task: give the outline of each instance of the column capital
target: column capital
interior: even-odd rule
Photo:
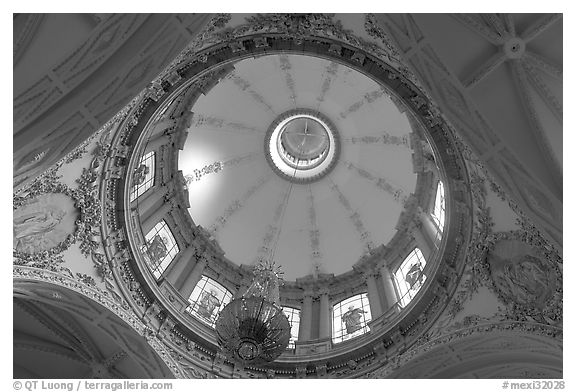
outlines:
[[[315,297],[315,292],[314,290],[310,288],[306,288],[303,293],[303,297],[306,298],[306,297],[313,298]]]
[[[194,255],[195,259],[196,257],[197,265],[201,265],[205,266],[208,264],[209,258],[206,252],[201,252],[203,253],[198,253]]]
[[[318,294],[320,296],[329,296],[330,294],[330,289],[327,287],[321,287],[320,289],[319,287]]]
[[[408,223],[406,227],[407,231],[412,234],[415,230],[420,230],[422,226],[422,220],[421,215],[425,212],[421,211],[418,211],[420,212],[411,219]]]
[[[380,274],[383,275],[391,275],[392,273],[392,271],[390,265],[388,261],[386,261],[380,268]]]
[[[372,269],[370,269],[362,272],[362,275],[365,281],[371,278],[378,278],[381,274],[380,270],[379,270],[376,268]]]

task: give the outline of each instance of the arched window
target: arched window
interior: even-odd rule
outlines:
[[[422,286],[427,276],[422,272],[427,262],[419,248],[415,248],[406,258],[394,274],[396,284],[400,300],[400,305],[403,307],[409,303]]]
[[[162,220],[153,227],[145,236],[146,243],[143,247],[143,251],[142,253],[146,262],[151,270],[154,276],[158,279],[179,251],[179,248],[168,226],[164,220]]]
[[[294,342],[298,339],[299,328],[300,318],[300,310],[295,308],[289,307],[281,307],[284,313],[288,319],[291,327],[291,337],[287,348],[294,348],[295,346]]]
[[[437,227],[439,232],[443,231],[445,219],[445,195],[443,183],[439,180],[437,188],[433,213],[431,215]]]
[[[346,299],[334,305],[333,310],[333,332],[332,336],[333,342],[338,343],[363,334],[369,331],[367,324],[371,319],[371,316],[368,299],[366,292]]]
[[[223,286],[214,280],[203,275],[188,299],[190,304],[186,310],[191,314],[209,326],[214,327],[217,318],[220,312],[232,299],[232,293]]]
[[[143,156],[141,160],[140,164],[135,170],[133,176],[133,187],[130,196],[130,200],[131,202],[135,200],[147,190],[154,185],[155,161],[155,154],[153,150]]]

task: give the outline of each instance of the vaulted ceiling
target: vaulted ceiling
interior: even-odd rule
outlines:
[[[500,185],[558,247],[562,248],[563,132],[562,122],[563,110],[562,86],[563,76],[563,14],[380,14],[375,17],[398,49],[400,54],[422,82],[443,112],[466,143],[472,148]]]
[[[14,378],[171,378],[172,373],[145,340],[129,326],[110,311],[83,296],[70,291],[48,285],[29,282],[20,282],[17,287],[13,304]]]

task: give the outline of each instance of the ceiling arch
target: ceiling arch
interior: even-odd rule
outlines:
[[[20,378],[34,375],[40,378],[172,378],[173,374],[148,344],[145,339],[110,311],[83,296],[63,288],[45,283],[19,282],[15,287],[13,312],[14,318],[14,378]]]
[[[400,368],[390,373],[389,378],[437,378],[444,379],[451,378],[562,378],[562,345],[555,338],[516,331],[511,332],[494,325],[492,334],[478,331],[474,335],[459,337],[460,332],[453,333],[450,337],[444,337],[445,344],[425,350],[408,361]],[[502,347],[507,348],[503,353]]]

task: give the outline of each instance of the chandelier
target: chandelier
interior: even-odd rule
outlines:
[[[244,294],[227,304],[220,313],[215,325],[218,343],[222,351],[231,361],[244,365],[254,365],[272,362],[282,354],[288,345],[291,335],[291,327],[289,321],[279,305],[279,286],[282,280],[280,270],[273,262],[282,227],[281,226],[269,256],[260,260],[253,268],[253,281]],[[287,133],[288,137],[283,140],[289,144],[291,153],[287,157],[294,156],[298,158],[288,167],[293,174],[289,177],[290,185],[285,195],[280,221],[282,222],[297,173],[301,166],[308,163],[310,157],[323,156],[327,148],[324,138],[310,142],[312,136],[318,134],[322,137],[326,132],[319,122],[315,133],[309,130],[308,117],[303,119],[297,116],[286,121],[298,120],[294,125],[297,129]],[[278,145],[282,144],[282,134],[275,133],[273,144]],[[278,126],[274,122],[270,129],[285,129],[284,125]],[[314,152],[311,156],[303,155],[305,150]],[[311,122],[317,118],[310,118]]]
[[[287,347],[291,335],[289,321],[278,304],[279,298],[280,271],[271,261],[260,261],[254,268],[254,280],[244,294],[239,298],[235,299],[225,306],[220,313],[215,325],[219,345],[226,356],[233,361],[245,365],[255,365],[274,361]]]

